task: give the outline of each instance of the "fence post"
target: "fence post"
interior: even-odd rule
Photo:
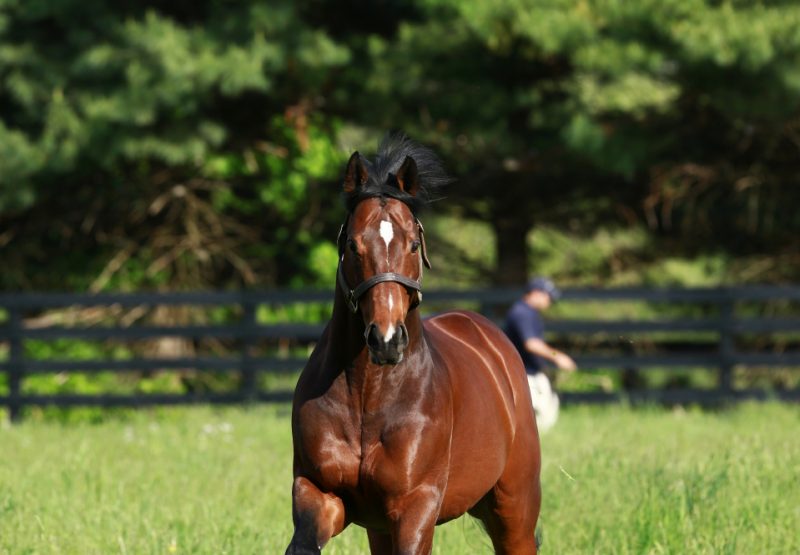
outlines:
[[[731,392],[733,384],[732,374],[735,351],[734,333],[735,327],[734,322],[735,314],[735,300],[729,289],[726,296],[720,307],[720,337],[719,352],[720,356],[719,379],[719,389],[725,392]]]
[[[243,313],[240,321],[241,339],[240,376],[241,381],[240,386],[240,391],[246,401],[253,401],[257,399],[258,389],[256,368],[253,362],[253,350],[256,340],[255,333],[257,322],[257,304],[248,297],[246,293],[243,296],[242,305]]]
[[[15,422],[21,419],[23,406],[21,398],[21,384],[24,374],[24,349],[22,333],[22,318],[18,308],[8,308],[8,315],[9,345],[8,367],[9,411],[9,417],[11,422]]]

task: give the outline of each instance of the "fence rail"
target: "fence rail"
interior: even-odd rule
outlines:
[[[26,293],[22,294],[0,294],[0,307],[7,315],[0,329],[0,343],[6,346],[7,358],[0,362],[0,375],[5,374],[7,394],[0,393],[0,407],[7,406],[11,419],[18,419],[26,406],[137,406],[206,403],[273,402],[290,400],[291,391],[263,391],[258,384],[262,373],[292,373],[303,367],[305,357],[258,354],[257,347],[263,341],[291,341],[297,344],[311,344],[319,337],[324,325],[299,323],[259,324],[258,307],[332,301],[331,291],[276,291],[103,294]],[[703,334],[714,337],[701,343],[699,351],[659,350],[644,352],[618,345],[610,349],[579,348],[574,358],[583,369],[714,368],[718,373],[717,388],[709,389],[574,392],[562,394],[565,402],[610,403],[624,399],[676,403],[771,398],[800,401],[800,390],[734,389],[732,375],[735,367],[800,368],[800,319],[797,308],[787,316],[773,317],[740,313],[739,304],[755,305],[776,301],[794,306],[800,299],[800,287],[777,286],[698,289],[574,289],[565,291],[564,301],[577,303],[627,301],[704,307],[703,315],[650,319],[561,319],[548,322],[548,331],[554,339],[572,345],[597,335]],[[235,373],[239,380],[236,391],[176,394],[161,393],[121,395],[39,394],[25,390],[26,376],[68,372],[134,372],[179,371],[187,369]],[[232,342],[226,356],[136,358],[105,360],[39,360],[26,356],[26,342],[65,339],[126,342],[167,338],[210,339]],[[151,308],[168,306],[235,307],[240,315],[238,321],[223,324],[195,325],[121,325],[69,326],[59,325],[31,326],[29,317],[68,307]],[[506,288],[463,291],[426,291],[424,307],[444,308],[469,302],[496,320],[522,292]],[[737,344],[742,338],[770,336],[777,333],[797,335],[787,352],[761,346],[742,350]]]

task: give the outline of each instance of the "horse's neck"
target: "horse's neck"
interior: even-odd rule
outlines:
[[[349,364],[359,356],[366,346],[364,337],[365,327],[360,314],[353,314],[349,308],[343,294],[337,287],[335,296],[334,307],[329,329],[330,337],[330,346],[340,363]]]

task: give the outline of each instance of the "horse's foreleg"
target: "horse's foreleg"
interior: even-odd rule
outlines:
[[[392,555],[427,555],[431,553],[435,526],[441,504],[441,491],[437,488],[432,486],[417,488],[413,493],[391,501],[387,504],[388,514],[392,522],[391,533],[393,547]]]
[[[334,536],[340,533],[346,525],[344,504],[341,499],[334,494],[322,492],[309,480],[303,477],[298,477],[294,479],[293,490],[293,518],[295,529],[291,542],[286,551],[286,555],[304,555],[319,554],[323,546]]]
[[[380,533],[373,530],[367,530],[369,543],[370,553],[375,555],[388,554],[392,554],[392,542],[391,535],[384,533]]]

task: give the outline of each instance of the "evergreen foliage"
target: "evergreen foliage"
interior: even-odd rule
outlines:
[[[334,2],[323,0],[117,2],[58,0],[0,0],[0,256],[2,289],[173,288],[318,284],[336,258],[332,238],[343,214],[336,197],[345,160],[353,150],[369,148],[385,130],[399,128],[438,151],[458,178],[438,207],[492,223],[496,239],[496,281],[519,282],[531,266],[525,236],[535,225],[565,229],[591,238],[600,228],[645,227],[654,243],[629,263],[684,253],[762,260],[764,270],[753,279],[780,280],[800,277],[800,260],[796,252],[800,133],[800,7],[791,1],[617,0],[408,0],[390,3]]]

